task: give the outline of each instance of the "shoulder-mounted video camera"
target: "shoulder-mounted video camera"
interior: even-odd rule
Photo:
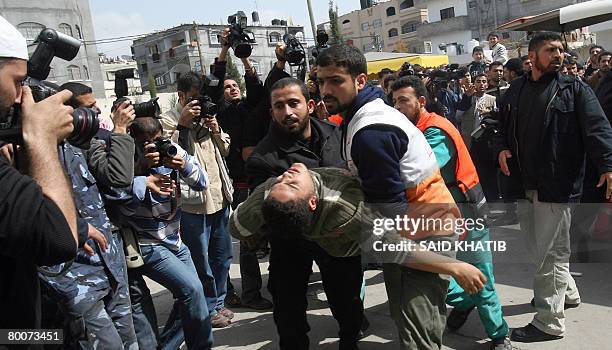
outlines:
[[[302,45],[297,38],[293,35],[288,33],[283,36],[283,40],[286,45],[284,52],[284,56],[290,66],[299,66],[305,64],[305,51]]]
[[[246,30],[247,26],[247,17],[243,11],[239,11],[235,14],[228,16],[228,22],[230,25],[229,29],[230,33],[228,38],[229,44],[232,48],[236,57],[241,58],[245,58],[250,56],[252,51],[251,44],[255,42],[254,34],[251,32]]]
[[[35,102],[39,102],[56,93],[59,87],[54,84],[44,81],[49,76],[51,60],[56,57],[69,61],[75,58],[80,48],[81,42],[74,38],[49,28],[41,30],[36,40],[38,45],[28,62],[26,83],[31,89]],[[72,113],[74,130],[66,140],[76,147],[83,146],[97,133],[99,126],[98,111],[90,108],[78,108]],[[19,105],[14,105],[6,119],[0,122],[0,141],[17,144],[22,141],[21,122],[21,113]]]
[[[315,47],[312,51],[312,56],[316,58],[326,49],[330,46],[328,45],[329,37],[327,33],[323,28],[317,30],[316,35],[316,43],[317,43]]]

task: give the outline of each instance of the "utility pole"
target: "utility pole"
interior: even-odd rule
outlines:
[[[199,55],[199,59],[201,67],[201,72],[203,77],[206,74],[203,58],[200,45],[201,44],[199,35],[199,31],[198,26],[195,21],[193,23],[196,36],[198,53]]]
[[[307,0],[307,4],[308,8],[310,21],[313,38],[314,36],[316,39],[316,27],[313,12],[311,2],[311,0]]]

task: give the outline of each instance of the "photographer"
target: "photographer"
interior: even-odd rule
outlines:
[[[36,269],[36,265],[55,264],[71,259],[75,256],[78,239],[77,235],[76,212],[68,180],[64,175],[57,153],[57,145],[73,131],[72,107],[62,105],[71,97],[70,92],[61,92],[38,103],[34,103],[31,89],[20,85],[25,80],[28,55],[25,38],[11,25],[0,16],[0,120],[4,123],[12,112],[13,103],[20,104],[23,143],[19,155],[25,169],[23,175],[12,167],[14,145],[3,145],[0,160],[0,210],[3,214],[0,218],[0,316],[0,329],[11,328],[40,328],[40,292]]]
[[[202,191],[192,191],[181,183],[181,204],[183,212],[181,223],[182,236],[190,250],[201,282],[204,288],[213,327],[220,328],[228,326],[231,322],[232,313],[223,306],[227,290],[227,280],[232,258],[231,238],[227,230],[227,226],[233,190],[232,184],[224,159],[230,151],[230,136],[221,129],[215,115],[202,115],[202,79],[194,71],[180,76],[177,82],[178,98],[177,108],[164,113],[161,120],[165,136],[177,141],[205,168],[209,178],[209,185]],[[209,257],[209,252],[215,253]]]
[[[47,286],[51,296],[58,301],[69,325],[65,334],[64,345],[71,348],[95,348],[130,349],[137,345],[132,319],[131,307],[128,291],[125,261],[121,236],[111,223],[107,215],[101,196],[104,187],[127,187],[132,183],[134,166],[134,141],[126,132],[134,117],[134,109],[129,103],[125,103],[113,112],[114,131],[110,136],[112,141],[107,151],[103,140],[92,140],[86,144],[77,146],[65,141],[59,148],[60,156],[63,161],[65,170],[71,179],[73,192],[79,215],[78,222],[80,246],[76,259],[67,269],[65,273],[56,276],[40,273],[41,279]],[[92,112],[97,112],[95,97],[90,87],[79,83],[72,82],[61,85],[60,90],[72,91],[72,98],[67,102],[74,108],[94,108]],[[62,265],[51,268],[57,272],[65,266]]]

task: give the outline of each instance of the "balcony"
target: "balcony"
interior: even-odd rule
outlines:
[[[463,31],[470,30],[469,21],[469,16],[459,16],[455,17],[438,21],[431,23],[424,23],[419,26],[417,30],[420,38],[425,39],[429,38],[433,36],[438,35],[445,33],[458,32]]]

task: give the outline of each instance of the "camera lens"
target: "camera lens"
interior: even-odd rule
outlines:
[[[99,129],[98,111],[90,108],[81,107],[74,110],[72,114],[73,118],[73,123],[74,129],[67,139],[73,146],[79,147],[88,143],[95,135]]]

